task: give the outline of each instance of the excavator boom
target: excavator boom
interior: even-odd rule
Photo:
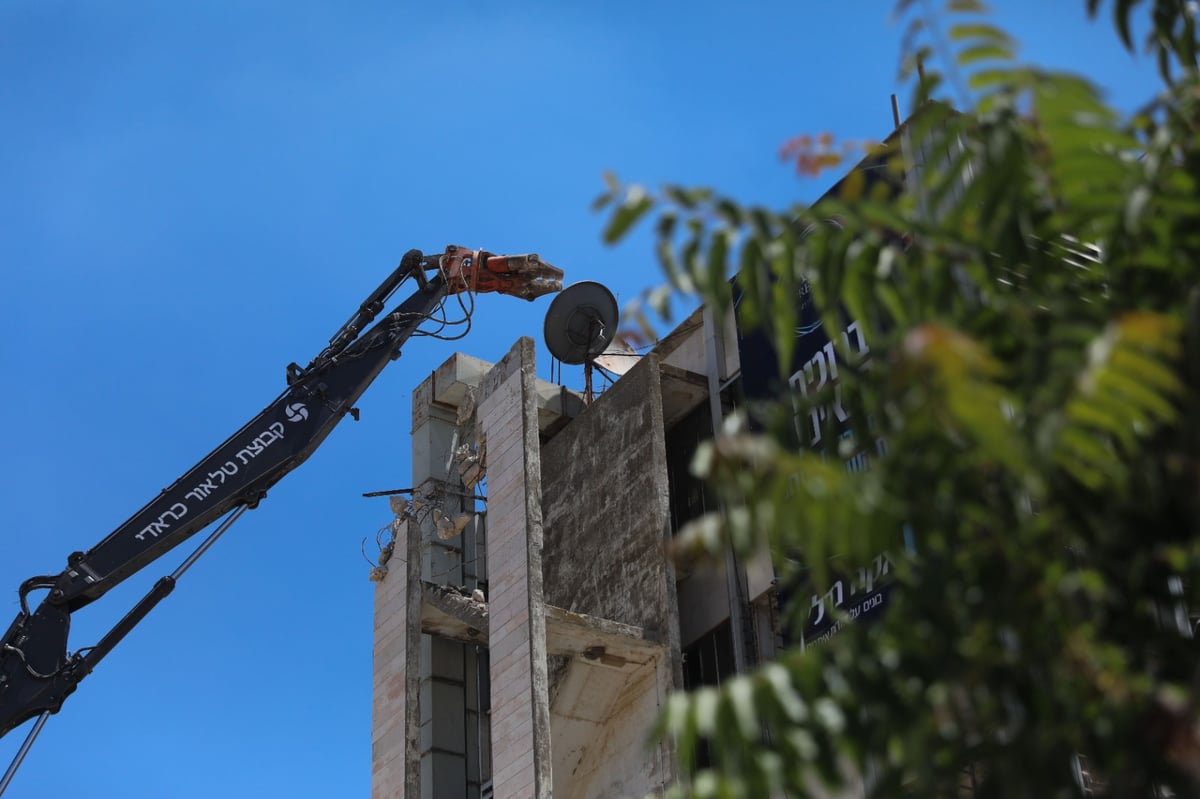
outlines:
[[[562,271],[542,261],[537,255],[499,255],[450,245],[441,253],[426,256],[416,249],[406,253],[398,268],[370,295],[307,367],[287,366],[287,388],[257,415],[91,549],[70,554],[63,572],[29,578],[19,588],[20,611],[0,641],[0,737],[31,718],[40,717],[33,734],[109,651],[174,587],[175,580],[207,544],[172,575],[165,577],[98,644],[71,653],[67,647],[71,614],[228,513],[255,508],[272,486],[305,461],[347,414],[357,418],[356,401],[451,294],[497,292],[529,300],[561,289]],[[415,281],[418,288],[392,311],[378,318],[389,298],[404,282]],[[30,593],[45,591],[37,607],[30,608]],[[1,794],[16,764],[0,783]]]

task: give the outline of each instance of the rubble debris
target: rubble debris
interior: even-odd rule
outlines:
[[[482,478],[484,473],[481,450],[478,446],[468,443],[464,443],[455,450],[454,460],[458,465],[459,475],[466,489],[471,490]]]
[[[468,512],[451,519],[439,508],[434,508],[432,514],[439,538],[445,540],[458,536],[475,515]]]

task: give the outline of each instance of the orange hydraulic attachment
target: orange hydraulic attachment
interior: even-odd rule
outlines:
[[[529,300],[562,290],[563,271],[541,260],[538,254],[502,255],[450,245],[442,255],[426,259],[426,270],[440,270],[446,277],[448,295],[468,291],[474,293],[497,292]]]

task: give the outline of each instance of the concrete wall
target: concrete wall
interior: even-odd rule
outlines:
[[[705,309],[701,306],[658,343],[654,351],[664,363],[701,375],[706,375],[713,369],[720,371],[719,378],[724,379],[736,375],[740,369],[736,320],[732,309],[719,321],[710,315],[706,318]],[[710,367],[710,358],[719,362]]]
[[[677,634],[674,579],[666,549],[669,532],[668,488],[658,358],[649,354],[542,448],[542,458],[545,543],[543,559],[545,602],[565,609],[640,627],[658,634],[665,644]]]
[[[456,471],[447,469],[448,453],[462,440],[464,421],[455,414],[464,385],[478,385],[478,404],[470,427],[480,433],[487,470],[486,553],[489,576],[486,611],[491,709],[491,774],[497,799],[557,798],[595,799],[648,793],[668,783],[676,772],[671,748],[646,749],[645,738],[666,696],[682,683],[675,576],[667,551],[670,533],[662,379],[659,357],[651,354],[542,446],[538,439],[566,421],[547,425],[545,389],[534,378],[532,341],[523,338],[496,367],[457,357],[438,370],[414,394],[414,485],[451,511],[459,510],[452,490],[461,488]],[[476,668],[473,647],[421,634],[422,581],[470,588],[475,581],[468,552],[476,527],[448,540],[413,522],[395,548],[409,557],[395,559],[377,584],[373,797],[472,797],[483,774],[475,767],[481,755],[469,718],[479,711],[470,679]],[[561,691],[552,695],[548,638],[554,637]],[[555,637],[547,634],[547,612],[556,618]],[[548,604],[575,612],[569,619]],[[565,617],[574,631],[560,629]]]
[[[420,658],[419,604],[412,601],[413,572],[419,577],[419,565],[402,554],[386,563],[390,577],[376,582],[373,669],[372,756],[372,799],[390,799],[394,797],[417,796],[419,791],[418,742],[419,719],[417,702]],[[417,543],[420,535],[417,525],[403,524],[397,534],[396,549],[403,553],[410,542]],[[415,610],[417,626],[412,625]]]
[[[533,341],[523,337],[483,380],[478,409],[479,425],[485,440],[488,481],[487,556],[491,578],[488,590],[493,784],[496,799],[549,799],[552,789],[545,617],[542,600],[542,520],[538,414]]]
[[[555,795],[557,799],[606,799],[655,793],[672,780],[676,768],[668,745],[650,749],[645,742],[663,701],[682,682],[674,572],[667,552],[670,533],[667,472],[659,359],[653,354],[645,357],[542,448],[544,548],[543,553],[543,588],[546,604],[642,630],[646,638],[664,645],[650,663],[634,670],[619,657],[605,665],[606,647],[594,646],[598,660],[556,659],[552,710]]]
[[[666,742],[648,746],[648,735],[659,715],[666,698],[673,689],[670,660],[664,648],[663,658],[655,660],[651,666],[630,674],[598,664],[576,664],[565,677],[553,707],[555,799],[628,799],[632,797],[655,796],[675,778],[675,762]]]
[[[437,396],[438,381],[462,383],[464,377],[482,377],[482,363],[469,359],[454,359],[414,389],[412,408],[412,481],[416,489],[411,507],[396,496],[393,550],[372,576],[376,583],[372,773],[372,799],[475,799],[487,774],[479,729],[478,662],[474,646],[422,634],[422,582],[471,590],[485,577],[476,550],[483,525],[473,523],[449,538],[438,532],[433,509],[452,519],[475,507],[448,456],[464,436],[454,405]],[[447,367],[466,374],[446,375]]]

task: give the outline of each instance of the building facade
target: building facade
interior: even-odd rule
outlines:
[[[718,508],[714,494],[688,471],[697,448],[745,398],[776,396],[787,387],[771,375],[778,360],[763,336],[739,328],[734,310],[724,319],[700,307],[644,356],[636,357],[616,382],[593,401],[536,378],[533,341],[521,338],[497,365],[457,353],[417,387],[413,396],[413,489],[392,499],[397,518],[382,543],[376,579],[373,747],[373,798],[594,799],[653,795],[672,783],[679,767],[668,742],[648,743],[652,727],[671,691],[718,684],[790,645],[779,619],[779,602],[797,603],[810,614],[803,636],[815,641],[834,635],[832,607],[870,606],[863,621],[886,606],[887,555],[819,596],[802,586],[778,586],[769,557],[740,560],[730,548],[717,561],[678,563],[671,555],[671,539],[686,523]],[[804,394],[836,384],[838,363],[829,336],[802,296],[797,299],[800,323],[791,389]],[[811,425],[818,438],[839,408],[832,406],[798,413],[796,425]],[[853,320],[847,319],[842,335],[852,352],[870,352]],[[879,158],[857,165],[869,180],[893,180]],[[863,795],[862,783],[847,792]]]
[[[376,569],[373,788],[374,797],[614,797],[650,794],[672,782],[677,765],[668,745],[647,746],[648,734],[668,694],[683,687],[717,681],[759,657],[734,641],[755,642],[749,592],[770,589],[769,576],[749,586],[746,569],[720,564],[677,575],[669,550],[673,531],[711,505],[706,493],[686,472],[691,451],[712,429],[710,390],[721,374],[706,365],[717,353],[736,369],[736,342],[701,310],[589,405],[564,388],[535,379],[533,341],[524,338],[495,366],[458,353],[416,388],[413,405],[413,492],[393,499],[396,518]]]

